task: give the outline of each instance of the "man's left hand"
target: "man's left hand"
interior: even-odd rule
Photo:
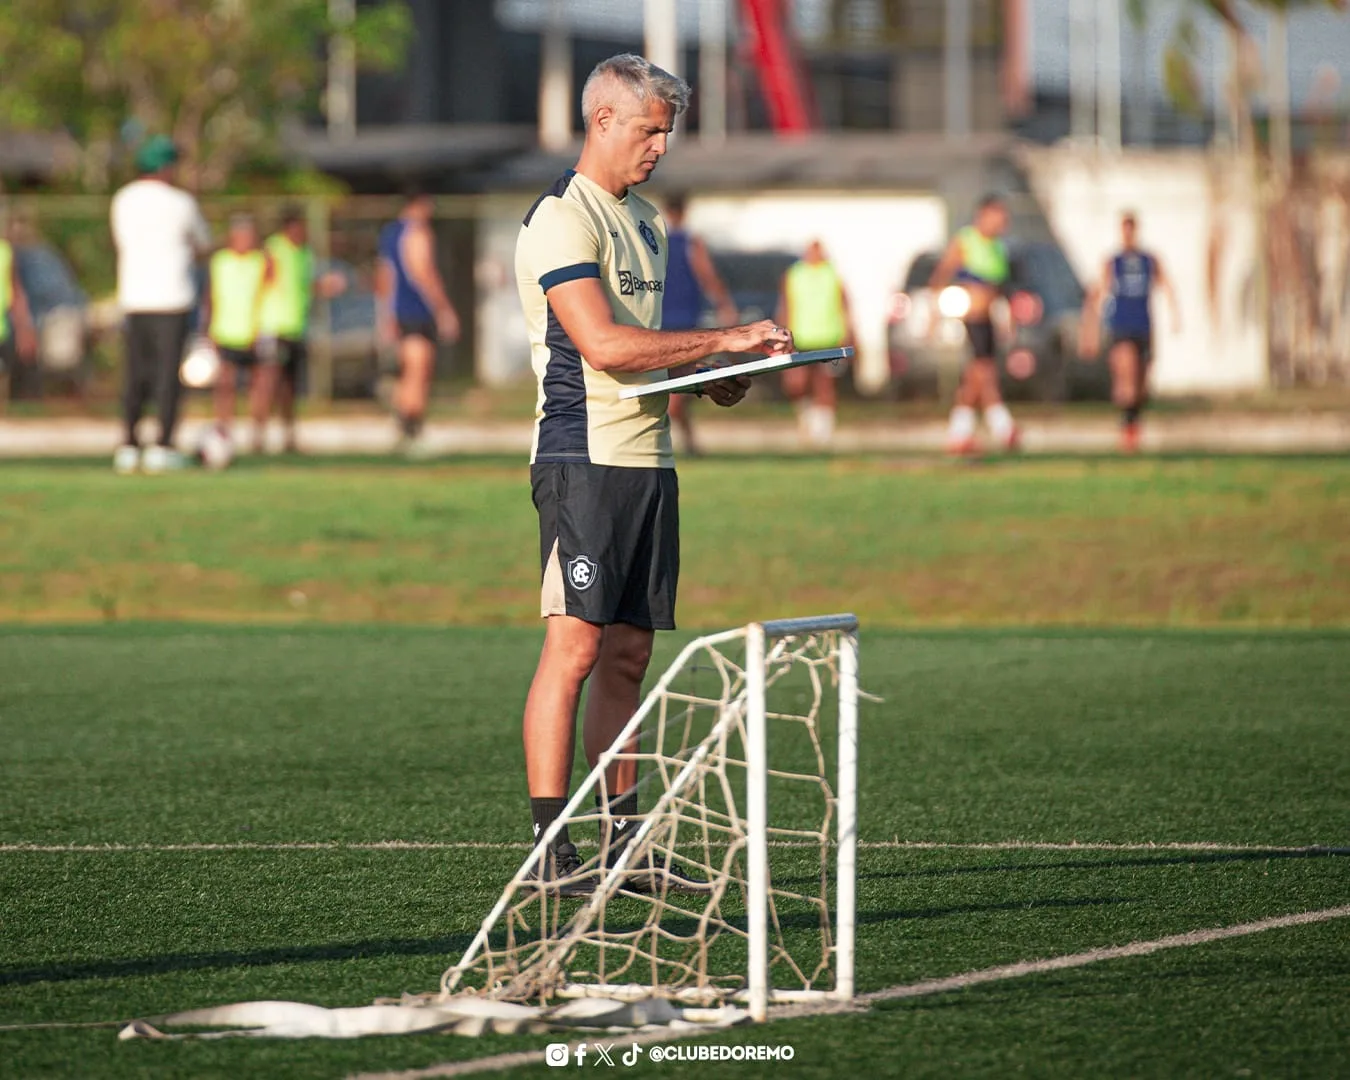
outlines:
[[[721,407],[731,407],[743,400],[750,386],[750,379],[745,376],[737,376],[733,378],[722,379],[706,384],[705,389],[705,396]]]

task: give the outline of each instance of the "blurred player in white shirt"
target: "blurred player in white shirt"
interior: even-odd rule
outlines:
[[[210,233],[195,199],[172,181],[178,153],[170,139],[158,135],[147,140],[136,155],[139,177],[118,191],[111,202],[111,227],[118,260],[118,299],[125,321],[125,441],[113,458],[118,472],[134,472],[138,466],[152,473],[179,466],[183,459],[172,449],[181,389],[179,371],[196,297],[194,263],[210,247]],[[160,430],[158,443],[141,453],[135,428],[152,393],[156,400]]]

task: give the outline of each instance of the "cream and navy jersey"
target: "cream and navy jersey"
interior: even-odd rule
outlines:
[[[533,366],[539,386],[531,462],[585,462],[606,466],[674,468],[674,459],[667,414],[668,396],[659,394],[628,400],[618,398],[621,387],[658,380],[664,372],[609,373],[593,369],[563,328],[547,300],[548,289],[579,278],[598,278],[617,324],[660,329],[667,262],[666,228],[654,206],[631,191],[619,199],[582,175],[569,171],[538,199],[524,219],[516,250],[516,276],[531,345]]]

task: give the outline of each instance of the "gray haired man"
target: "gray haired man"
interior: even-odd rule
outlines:
[[[535,835],[552,825],[567,803],[580,694],[590,680],[582,735],[587,758],[593,765],[634,713],[651,653],[654,631],[673,629],[679,562],[678,499],[665,397],[620,400],[620,388],[682,373],[713,353],[790,351],[792,337],[769,321],[726,329],[660,331],[667,264],[666,228],[655,207],[632,190],[650,178],[665,153],[676,116],[688,106],[689,87],[641,57],[624,54],[599,63],[587,80],[581,97],[586,139],[578,163],[541,195],[524,219],[516,252],[516,271],[539,387],[531,474],[533,498],[539,517],[545,643],[526,703],[523,731],[528,786]],[[605,780],[617,834],[600,838],[605,851],[615,855],[637,824],[636,761],[617,762]],[[584,895],[595,883],[576,876],[581,862],[565,828],[556,837],[541,873],[562,895]],[[705,393],[719,406],[733,406],[743,398],[749,381],[731,378],[709,384]],[[687,879],[671,886],[697,887]]]

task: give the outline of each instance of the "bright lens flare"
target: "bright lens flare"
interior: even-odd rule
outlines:
[[[216,380],[220,365],[218,356],[215,350],[209,343],[199,342],[192,347],[185,357],[180,368],[180,377],[184,385],[192,389],[204,389],[213,386]]]
[[[951,284],[942,290],[938,298],[938,310],[943,317],[959,319],[965,317],[970,309],[971,303],[969,295],[963,287]]]

